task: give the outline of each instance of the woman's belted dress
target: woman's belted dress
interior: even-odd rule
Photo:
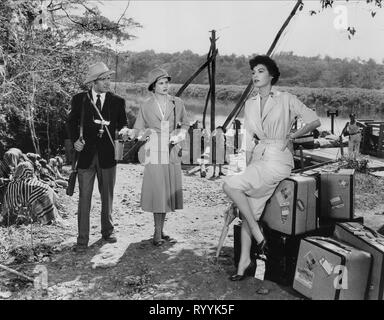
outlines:
[[[245,105],[244,124],[245,130],[244,149],[251,154],[251,159],[247,167],[242,173],[228,177],[224,180],[230,187],[244,191],[247,197],[255,219],[258,220],[264,209],[266,202],[272,194],[280,181],[288,177],[294,167],[293,156],[290,150],[285,147],[287,142],[286,137],[289,132],[296,117],[302,118],[305,123],[309,123],[318,119],[315,112],[307,107],[292,94],[285,92],[280,92],[273,89],[265,104],[263,114],[261,114],[260,101],[260,96],[257,95],[246,101]],[[256,145],[252,137],[256,134],[259,141]]]
[[[182,129],[188,130],[189,126],[189,122],[183,101],[179,98],[170,95],[167,103],[164,114],[159,107],[153,95],[146,100],[142,104],[135,123],[133,127],[141,132],[149,131],[146,129],[151,129],[152,133],[149,142],[145,143],[146,153],[146,160],[143,177],[143,182],[141,192],[141,206],[144,211],[156,213],[165,213],[174,211],[183,208],[182,179],[181,164],[181,148],[179,143],[170,148],[169,142],[169,138],[177,125]]]

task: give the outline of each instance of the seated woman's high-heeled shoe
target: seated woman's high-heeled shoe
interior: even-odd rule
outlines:
[[[265,235],[264,234],[264,226],[260,221],[259,223],[259,227],[261,232],[263,236],[263,240],[259,243],[257,244],[256,249],[256,254],[259,259],[263,259],[265,260],[268,253],[268,246]]]
[[[264,260],[266,260],[268,252],[268,245],[265,238],[261,241],[263,242],[258,243],[256,247],[256,254],[257,258]]]
[[[250,263],[244,271],[243,275],[236,274],[232,275],[229,279],[232,281],[240,281],[250,276],[254,276],[256,269],[256,265],[254,261],[252,259]]]

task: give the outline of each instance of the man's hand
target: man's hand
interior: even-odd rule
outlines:
[[[124,141],[131,140],[135,138],[135,130],[124,127],[124,128],[121,129],[118,134],[121,136]]]
[[[85,145],[85,141],[81,138],[80,140],[80,138],[74,143],[74,147],[77,152],[81,152],[83,149]]]

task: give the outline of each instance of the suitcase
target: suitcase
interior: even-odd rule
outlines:
[[[319,185],[317,176],[294,175],[281,181],[266,205],[263,213],[261,219],[269,228],[283,233],[289,235],[299,235],[316,229],[318,225],[317,217],[318,203],[318,187]]]
[[[284,286],[292,286],[296,265],[297,257],[301,240],[306,236],[311,235],[331,236],[335,230],[333,224],[328,226],[308,233],[306,235],[290,236],[284,234],[264,227],[264,235],[267,241],[269,250],[268,251],[265,267],[265,279],[269,280]],[[241,224],[234,225],[234,260],[236,269],[240,258],[241,244]],[[255,255],[256,251],[256,242],[253,238],[251,248],[251,257]]]
[[[284,286],[292,286],[300,242],[302,236],[289,236],[273,230],[264,231],[265,236],[267,239],[269,251],[268,251],[266,263],[265,279],[269,280]]]
[[[319,237],[307,237],[301,241],[297,262],[293,285],[294,289],[308,298],[315,300],[361,300],[365,298],[367,289],[369,273],[371,266],[371,255],[367,252],[360,250],[331,238]]]
[[[384,300],[384,237],[373,230],[359,223],[351,222],[345,223],[337,223],[334,234],[336,238],[353,246],[361,250],[368,252],[372,255],[372,268],[370,274],[367,299],[372,300]]]
[[[324,220],[349,221],[354,219],[354,183],[355,185],[354,175],[355,169],[340,169],[333,172],[321,172],[320,213],[320,219]]]

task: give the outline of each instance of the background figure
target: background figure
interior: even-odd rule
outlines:
[[[241,231],[241,252],[237,272],[230,278],[233,282],[241,280],[248,276],[254,275],[256,267],[255,260],[250,258],[251,240],[253,236],[257,243],[257,251],[259,255],[264,255],[267,250],[267,244],[258,221],[267,201],[281,181],[289,176],[294,165],[293,158],[291,151],[293,139],[312,131],[319,126],[320,122],[314,111],[308,108],[292,94],[278,91],[272,87],[278,80],[280,73],[275,61],[267,56],[257,56],[249,61],[250,65],[254,87],[258,89],[258,94],[246,101],[244,113],[246,160],[247,166],[244,172],[225,178],[223,188],[224,192],[231,198],[238,208],[243,219]],[[296,116],[302,118],[306,125],[293,133],[289,133]],[[258,138],[257,144],[251,139]]]
[[[58,162],[56,158],[50,158],[49,161],[48,165],[52,170],[56,184],[64,188],[67,188],[68,184],[67,179],[61,175],[60,170],[59,172]]]
[[[2,205],[4,202],[4,195],[6,191],[8,184],[12,177],[18,164],[23,161],[28,160],[26,156],[22,152],[19,148],[11,148],[6,151],[4,155],[2,160],[0,160],[0,214],[2,209]]]
[[[208,130],[203,127],[203,125],[202,121],[198,120],[196,120],[192,125],[193,130],[192,133],[197,129],[201,130],[200,149],[200,158],[196,159],[197,163],[199,164],[200,170],[200,177],[206,177],[207,173],[207,170],[206,165],[209,164],[210,148],[209,144],[210,134]]]
[[[63,159],[59,156],[57,156],[53,159],[55,159],[57,163],[57,168],[59,173],[61,174],[62,172],[62,170],[64,163]]]
[[[168,94],[169,82],[171,78],[165,70],[157,68],[149,72],[149,78],[148,89],[151,93],[150,97],[144,101],[140,108],[134,127],[136,136],[140,136],[149,129],[153,130],[155,137],[151,136],[151,141],[147,142],[151,147],[150,152],[152,161],[148,161],[145,165],[141,195],[141,206],[144,211],[153,212],[155,229],[154,227],[153,245],[160,246],[165,242],[175,240],[166,235],[163,231],[166,213],[176,211],[174,210],[183,208],[181,161],[181,151],[180,142],[185,139],[185,135],[189,127],[189,122],[183,101]],[[166,162],[161,160],[169,158]],[[180,125],[181,129],[177,129]],[[167,138],[169,133],[170,138]]]
[[[57,185],[55,181],[55,177],[53,172],[49,166],[48,165],[47,161],[44,159],[40,159],[39,161],[40,165],[39,172],[39,176],[40,180],[41,180],[49,185],[50,187],[55,188],[57,187]]]
[[[89,240],[91,202],[95,177],[97,174],[98,185],[101,198],[101,231],[103,240],[112,243],[118,241],[114,235],[114,228],[112,218],[113,195],[116,176],[116,166],[114,144],[116,130],[120,130],[121,135],[126,130],[127,122],[125,111],[125,100],[109,91],[110,87],[110,75],[115,71],[110,71],[104,63],[100,62],[90,66],[84,85],[91,83],[91,89],[87,92],[82,92],[72,97],[71,108],[67,121],[70,138],[74,145],[75,150],[79,152],[78,165],[79,196],[78,213],[78,234],[76,251],[82,254],[86,250]],[[80,137],[80,124],[82,108],[84,112],[83,125],[83,137]]]
[[[3,159],[4,163],[7,168],[6,170],[8,174],[8,175],[12,175],[14,172],[17,166],[20,162],[28,160],[27,158],[20,149],[16,148],[10,148],[9,150],[4,153]]]
[[[355,114],[351,113],[349,117],[350,117],[350,121],[346,123],[346,124],[342,131],[342,135],[346,136],[349,135],[348,150],[348,154],[349,158],[355,160],[359,153],[361,138],[361,131],[363,126],[357,122],[355,118]]]
[[[216,176],[216,166],[218,165],[219,168],[218,177],[226,175],[222,172],[222,168],[223,164],[227,161],[226,156],[226,138],[222,126],[219,126],[213,131],[212,136],[212,142],[214,138],[215,139],[216,149],[216,156],[215,163],[213,163],[213,174],[211,178],[215,178]],[[211,155],[213,153],[212,149],[211,151]]]
[[[34,175],[34,170],[33,165],[30,161],[20,162],[16,168],[13,178],[7,187],[4,199],[4,205],[3,220],[13,222],[23,223],[26,219],[29,223],[29,217],[24,215],[24,210],[26,210],[33,222],[37,221],[43,224],[47,224],[57,219],[61,220],[58,214],[55,204],[57,199],[54,191],[46,184],[38,180]]]

